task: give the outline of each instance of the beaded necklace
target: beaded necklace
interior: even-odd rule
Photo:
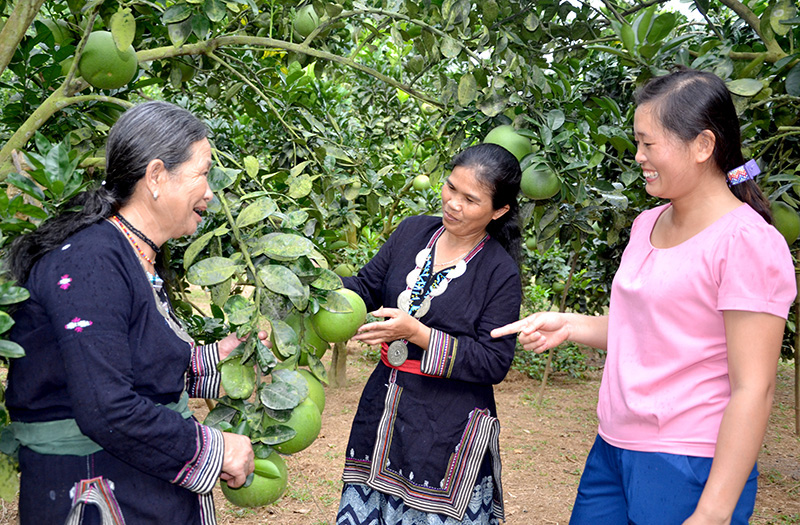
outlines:
[[[120,220],[118,216],[115,215],[110,218],[121,231],[123,232],[142,258],[150,264],[155,265],[155,261],[146,255],[140,247],[135,240],[133,235],[125,226]]]
[[[159,247],[150,239],[139,230],[136,228],[120,214],[114,216],[129,230],[135,235],[145,242],[149,247],[151,247],[156,254],[159,252]]]

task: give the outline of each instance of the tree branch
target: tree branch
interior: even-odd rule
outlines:
[[[720,0],[721,3],[732,10],[753,29],[765,45],[768,51],[768,56],[765,60],[769,62],[774,62],[788,55],[780,46],[774,36],[768,38],[761,32],[760,25],[760,20],[751,9],[738,0]]]
[[[16,50],[30,25],[44,2],[44,0],[18,0],[11,14],[8,18],[0,31],[0,75],[3,72],[10,62]]]

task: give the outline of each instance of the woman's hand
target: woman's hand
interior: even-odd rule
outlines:
[[[544,312],[533,314],[518,321],[493,330],[491,334],[494,338],[519,332],[518,338],[524,349],[539,353],[556,346],[568,339],[570,335],[566,316],[555,312]]]
[[[245,482],[248,475],[254,471],[254,455],[249,437],[237,434],[227,432],[223,432],[224,444],[224,453],[222,469],[220,476],[221,479],[226,481],[231,488],[236,488],[242,486]]]
[[[364,324],[359,329],[357,333],[352,339],[370,344],[377,344],[394,341],[400,339],[405,339],[424,348],[427,344],[430,334],[430,330],[418,320],[400,309],[394,308],[382,308],[370,313],[377,317],[383,317],[387,320]]]
[[[221,360],[225,359],[229,354],[235,350],[238,346],[249,338],[249,334],[239,338],[235,333],[231,333],[223,339],[219,341],[218,346],[219,355]],[[267,333],[264,331],[259,331],[258,336],[262,343],[271,348],[271,343],[268,339]]]

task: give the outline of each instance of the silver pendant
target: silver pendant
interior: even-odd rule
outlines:
[[[411,304],[411,290],[407,289],[399,294],[397,300],[397,305],[399,309],[407,313],[409,312]]]
[[[387,359],[390,364],[395,367],[399,367],[407,360],[408,354],[408,349],[406,344],[400,340],[395,340],[388,346],[387,355]]]
[[[420,306],[414,314],[415,318],[419,319],[426,315],[430,308],[432,298],[428,294],[423,300],[420,305]]]

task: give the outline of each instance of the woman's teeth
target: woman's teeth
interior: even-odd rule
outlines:
[[[647,182],[657,179],[659,175],[657,171],[647,170],[643,170],[643,174]]]

